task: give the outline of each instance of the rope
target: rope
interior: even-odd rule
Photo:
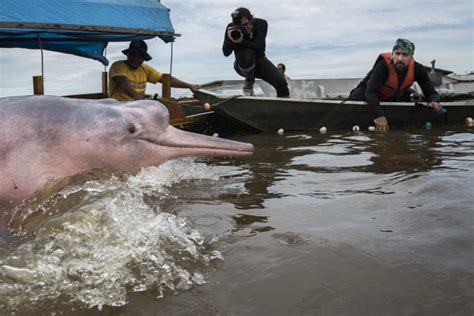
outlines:
[[[212,107],[219,105],[226,102],[237,98],[243,96],[241,95],[234,95],[232,96],[227,98],[219,102],[212,104]]]

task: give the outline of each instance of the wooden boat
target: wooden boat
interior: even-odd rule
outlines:
[[[197,94],[200,100],[212,104],[212,111],[221,116],[262,131],[274,132],[281,128],[285,130],[319,130],[322,126],[334,128],[350,129],[355,125],[365,128],[374,124],[372,110],[365,102],[347,100],[350,91],[359,82],[360,78],[347,79],[290,80],[289,85],[291,98],[274,98],[274,89],[267,83],[260,80],[256,81],[254,88],[254,96],[245,96],[242,92],[243,81],[238,80],[230,81],[217,81],[206,84]],[[465,96],[466,100],[441,102],[447,113],[438,114],[430,108],[413,102],[383,102],[382,105],[391,126],[421,126],[427,122],[434,124],[463,124],[467,117],[474,117],[474,98],[466,91],[474,92],[474,81],[469,81],[470,85],[465,85],[466,81],[462,81],[463,87],[466,92],[454,92],[455,83],[451,82],[451,90],[449,94],[441,94],[445,99],[447,95],[456,96]]]
[[[27,0],[7,0],[2,2],[2,10],[0,14],[0,48],[20,48],[37,49],[41,51],[41,68],[43,73],[43,50],[59,52],[74,55],[99,61],[105,66],[109,63],[105,55],[105,49],[109,42],[128,42],[132,40],[145,40],[158,37],[166,43],[171,42],[180,35],[175,32],[170,20],[169,9],[157,1],[151,0],[122,2],[98,3],[85,0],[64,0],[58,8],[56,2],[38,1],[33,4]],[[157,100],[166,105],[170,113],[170,124],[181,128],[205,126],[210,120],[209,113],[199,113],[203,110],[187,114],[189,105],[171,97],[170,74],[163,74],[162,97]],[[97,99],[108,98],[108,72],[102,72],[102,91],[96,93],[69,95],[65,97],[88,99]],[[38,95],[44,95],[44,85],[43,74],[33,77],[33,94]]]

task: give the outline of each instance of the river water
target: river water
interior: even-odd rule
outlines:
[[[427,315],[473,315],[474,308],[474,129],[467,127],[429,129],[406,129],[385,133],[330,131],[326,134],[307,133],[240,135],[233,139],[254,143],[255,155],[248,159],[181,159],[143,170],[135,175],[93,175],[66,188],[33,211],[42,214],[42,225],[36,225],[29,234],[16,234],[8,245],[0,249],[0,306],[3,314],[66,315]]]

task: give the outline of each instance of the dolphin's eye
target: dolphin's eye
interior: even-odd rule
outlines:
[[[128,129],[129,133],[133,134],[134,133],[136,132],[136,129],[134,125],[129,125]]]

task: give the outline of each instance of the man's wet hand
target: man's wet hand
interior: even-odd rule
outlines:
[[[376,118],[374,121],[376,130],[379,131],[388,131],[389,129],[388,121],[387,120],[385,116],[383,116]]]
[[[438,112],[440,111],[442,107],[440,103],[436,102],[432,102],[428,103],[428,106],[432,107],[434,111]]]

